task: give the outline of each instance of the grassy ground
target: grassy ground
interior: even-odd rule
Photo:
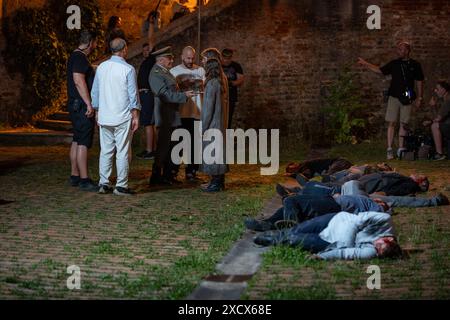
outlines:
[[[244,231],[243,216],[258,214],[266,199],[273,197],[273,183],[280,179],[275,176],[260,176],[258,166],[231,166],[231,172],[227,177],[227,191],[219,194],[204,194],[195,186],[184,184],[178,188],[163,190],[150,189],[147,184],[152,162],[134,159],[131,167],[130,186],[138,191],[138,196],[130,198],[85,193],[67,185],[69,166],[66,147],[0,147],[0,298],[126,298],[149,299],[177,299],[186,297],[195,287],[201,279],[214,271],[215,265],[227,252]],[[66,286],[67,275],[66,268],[71,265],[78,265],[81,270],[81,290],[68,290]],[[91,157],[91,176],[98,179],[98,150],[93,150]]]
[[[275,247],[265,254],[263,267],[252,280],[244,298],[251,299],[416,299],[450,299],[450,211],[448,206],[442,207],[411,209],[397,209],[394,218],[401,246],[408,252],[408,257],[401,260],[383,260],[375,259],[371,261],[341,261],[329,262],[309,260],[308,255],[299,249],[283,247]],[[450,183],[450,166],[448,161],[440,162],[418,161],[411,162],[403,161],[389,161],[401,173],[408,174],[415,172],[428,174],[431,182],[431,189],[427,196],[442,191],[449,197]],[[330,155],[340,155],[360,164],[384,161],[384,146],[380,143],[367,143],[356,146],[348,147],[337,147],[331,150]],[[381,290],[367,288],[367,280],[373,273],[366,273],[370,265],[380,266],[381,276]]]
[[[66,147],[0,147],[0,298],[68,298],[83,299],[102,298],[173,299],[184,298],[192,291],[201,279],[214,271],[215,264],[221,259],[243,232],[243,218],[248,215],[257,216],[266,200],[274,195],[274,183],[283,179],[281,174],[277,176],[260,176],[258,166],[233,166],[227,178],[227,191],[219,194],[202,194],[197,187],[186,184],[177,189],[153,190],[147,186],[151,162],[133,159],[130,178],[131,186],[138,191],[138,196],[131,198],[84,193],[66,185],[69,169]],[[302,251],[289,248],[274,248],[265,255],[263,268],[252,280],[244,298],[298,299],[327,298],[449,298],[449,208],[432,208],[413,210],[399,210],[395,217],[402,246],[410,248],[411,258],[399,261],[343,262],[330,263],[310,261]],[[448,161],[438,163],[393,161],[392,164],[405,173],[415,171],[427,173],[431,179],[433,191],[443,190],[449,183]],[[356,147],[335,149],[332,153],[343,155],[359,163],[383,160],[384,150],[380,144],[367,144]],[[365,286],[368,275],[365,270],[369,264],[379,264],[382,272],[382,290],[368,291]],[[66,286],[67,275],[66,268],[75,264],[81,268],[81,290],[68,290]],[[305,157],[306,150],[289,143],[282,147],[284,165],[288,160],[297,161]],[[93,179],[98,177],[96,150],[91,155],[91,171]]]

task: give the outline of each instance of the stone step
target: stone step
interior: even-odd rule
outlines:
[[[72,125],[70,121],[55,120],[40,120],[36,122],[36,127],[42,129],[52,130],[61,131],[71,131],[72,127]]]
[[[69,112],[60,111],[62,112],[57,112],[51,115],[50,114],[49,120],[67,121],[70,121]]]
[[[10,131],[0,131],[0,145],[17,146],[34,146],[71,144],[73,135],[69,132],[65,131],[61,131],[41,130],[38,132],[34,132],[15,130]]]

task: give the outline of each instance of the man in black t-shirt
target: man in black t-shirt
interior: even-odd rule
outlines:
[[[136,155],[139,158],[148,160],[154,158],[154,108],[154,96],[150,88],[149,79],[150,72],[156,62],[155,56],[150,54],[153,49],[148,42],[143,45],[143,55],[145,59],[140,66],[137,77],[138,81],[139,95],[142,107],[140,117],[140,122],[144,128],[146,140],[146,147],[142,152]]]
[[[409,41],[400,41],[397,46],[398,58],[381,67],[369,63],[360,57],[358,63],[376,73],[386,75],[391,75],[392,78],[388,93],[389,97],[385,120],[388,122],[387,139],[387,160],[394,159],[394,155],[392,147],[394,136],[396,122],[400,119],[399,140],[399,148],[397,152],[397,156],[401,157],[402,152],[406,150],[404,147],[404,137],[407,134],[406,127],[410,119],[412,104],[415,101],[415,107],[419,108],[422,103],[423,97],[423,84],[424,76],[420,63],[414,60],[409,57],[411,49]],[[417,94],[414,87],[417,86]]]
[[[223,70],[228,80],[229,88],[229,112],[228,127],[231,128],[232,120],[236,104],[238,101],[238,88],[242,85],[244,81],[244,77],[243,70],[240,64],[232,60],[233,54],[233,50],[227,48],[222,50],[222,63]]]
[[[95,49],[97,44],[96,35],[84,29],[81,33],[79,45],[77,49],[73,51],[68,60],[67,67],[67,81],[68,109],[73,129],[73,140],[70,151],[71,169],[71,176],[69,181],[72,186],[79,186],[81,190],[88,191],[98,191],[98,187],[88,176],[88,165],[87,161],[88,157],[88,149],[92,146],[95,123],[95,112],[92,106],[90,93],[95,75],[94,70],[88,59],[88,55]]]

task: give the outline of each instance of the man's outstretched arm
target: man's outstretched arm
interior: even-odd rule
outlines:
[[[375,73],[379,74],[383,74],[379,66],[372,64],[368,62],[360,57],[358,59],[358,64],[359,64],[365,67]]]

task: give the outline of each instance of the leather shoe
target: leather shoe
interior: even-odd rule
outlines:
[[[216,184],[212,183],[205,188],[201,188],[202,191],[207,192],[219,192],[224,190],[223,186],[219,184]]]
[[[264,231],[273,230],[274,228],[274,226],[270,223],[263,221],[259,221],[255,219],[251,218],[246,218],[244,222],[245,225],[247,229],[255,231]]]
[[[277,237],[275,236],[271,233],[263,233],[265,234],[258,235],[258,236],[254,238],[254,243],[258,245],[265,246],[276,245],[277,243]]]
[[[444,194],[440,193],[436,196],[436,200],[437,206],[449,205],[449,200]]]

